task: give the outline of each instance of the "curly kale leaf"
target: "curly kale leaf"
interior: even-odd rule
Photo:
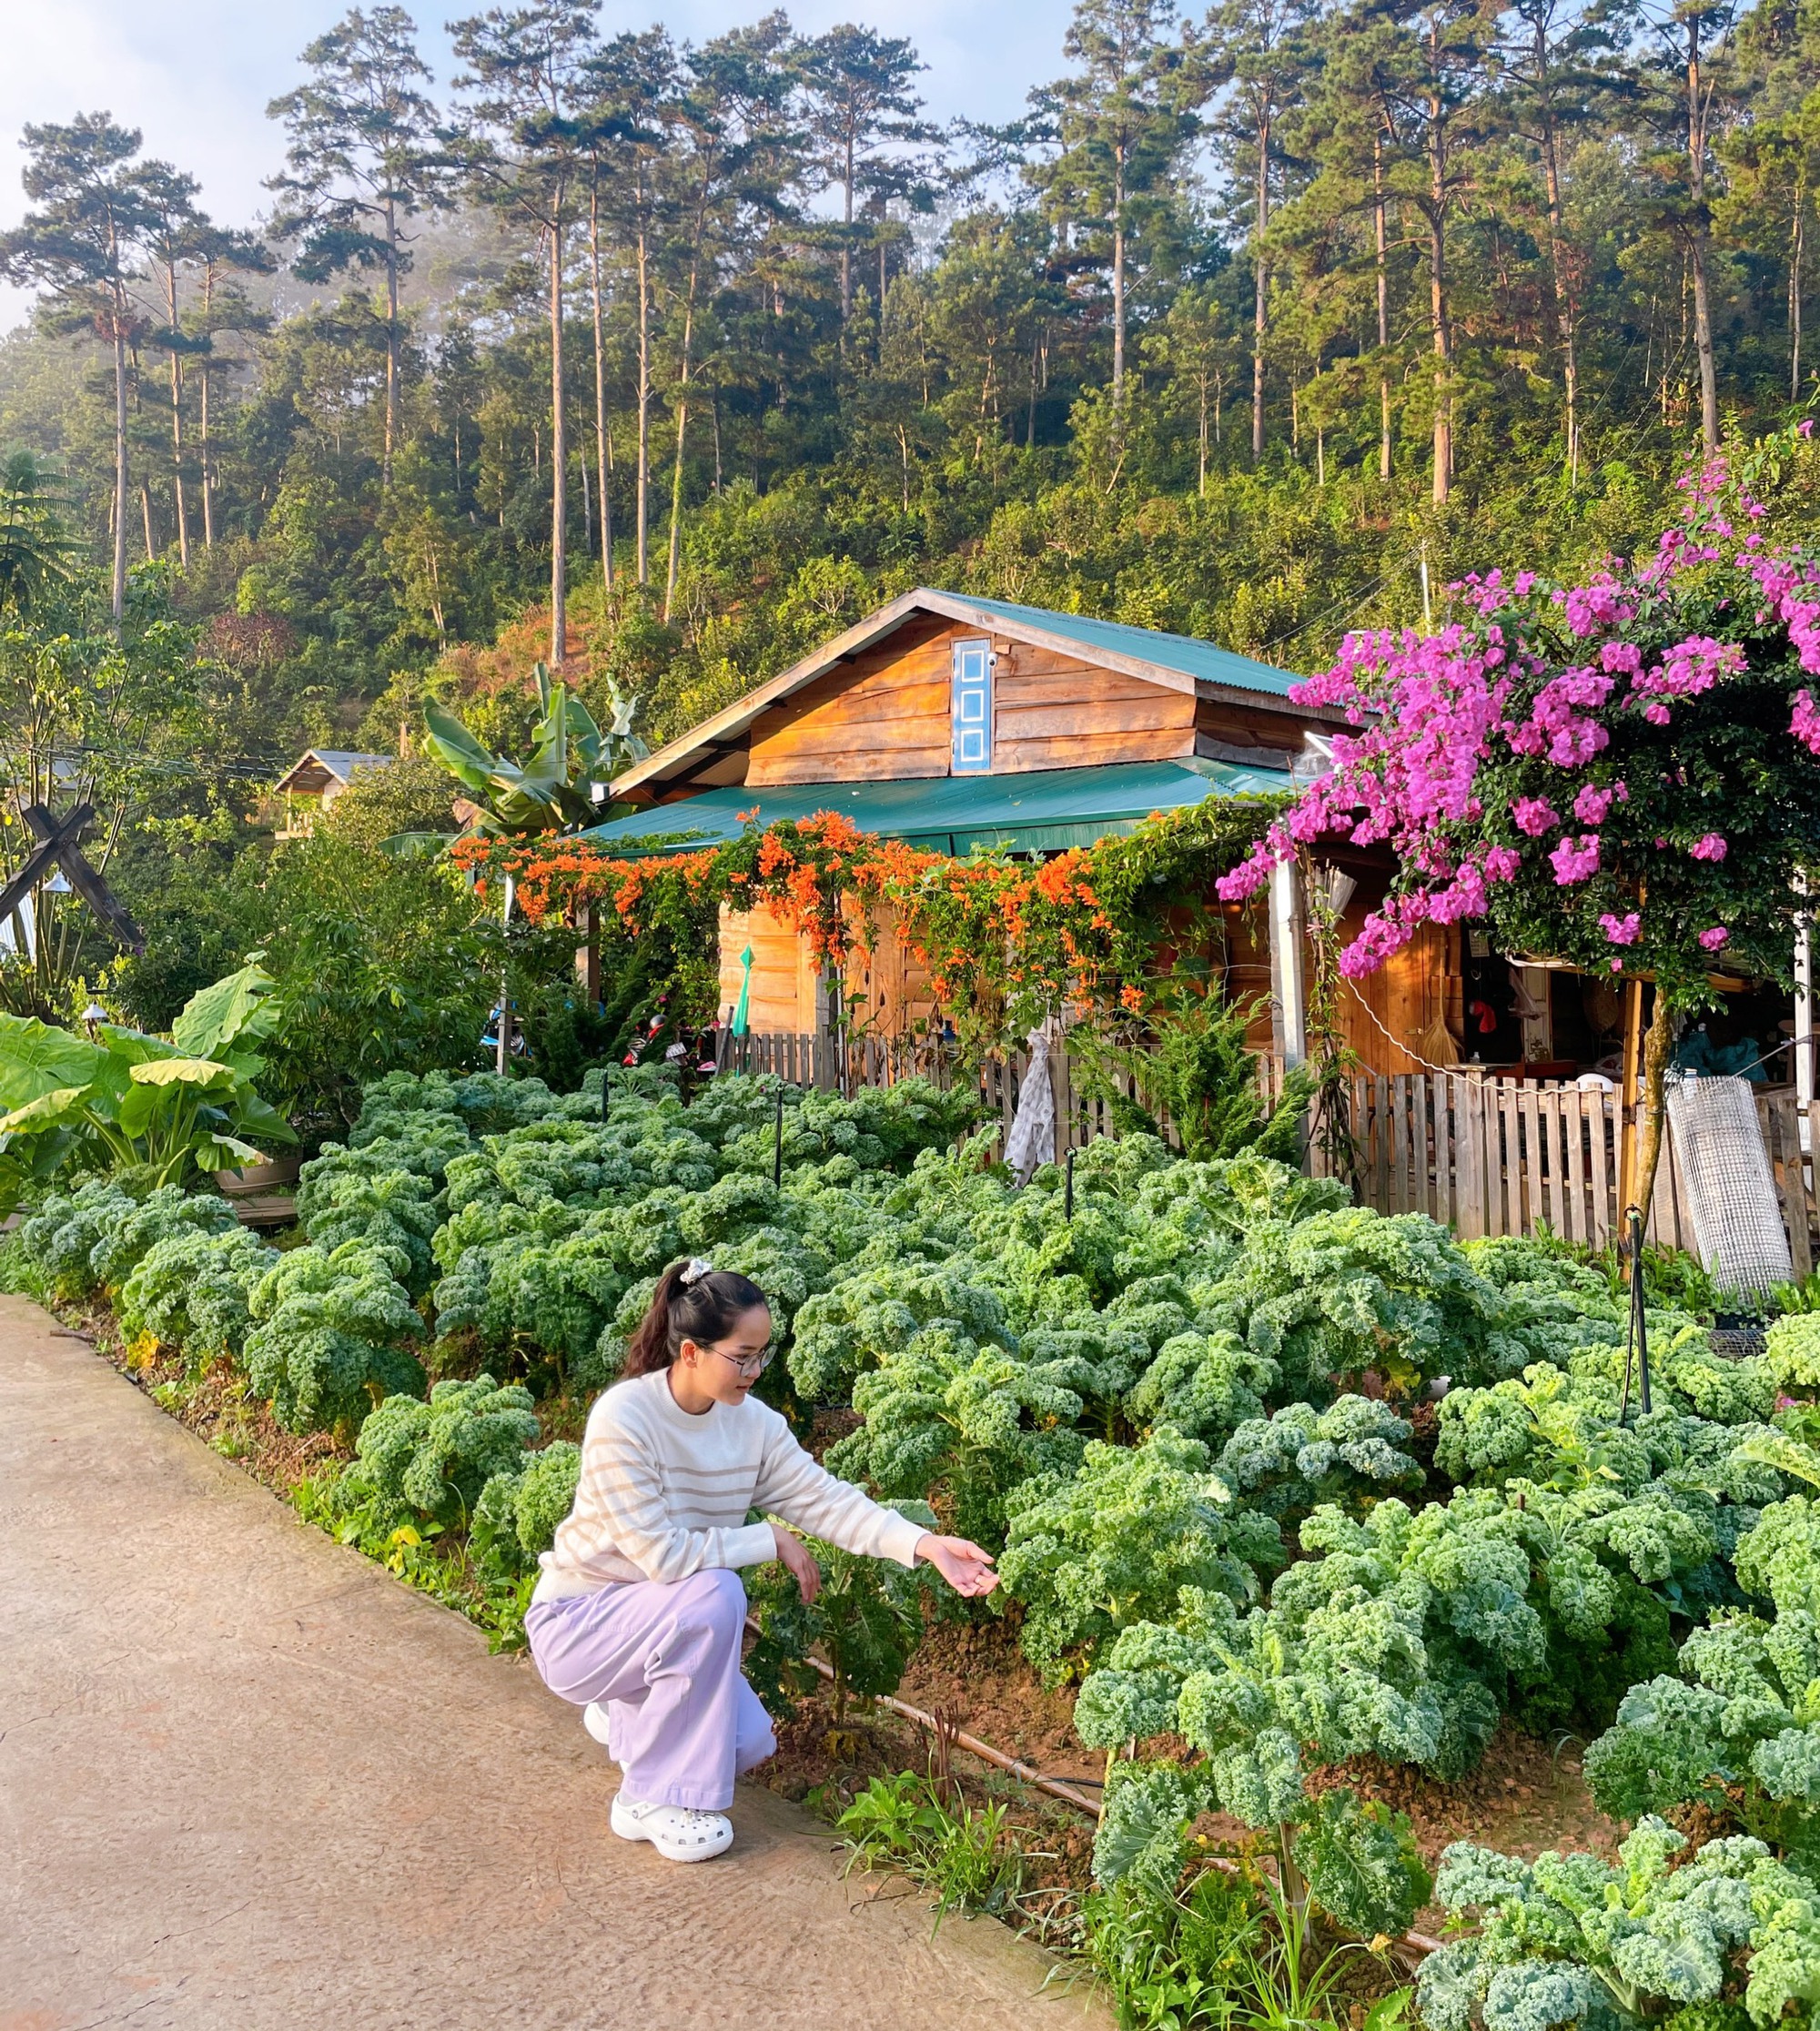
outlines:
[[[1293,1859],[1306,1878],[1314,1900],[1344,1927],[1368,1940],[1380,1934],[1395,1936],[1406,1931],[1432,1892],[1432,1880],[1417,1850],[1409,1820],[1376,1802],[1363,1804],[1350,1789],[1335,1789],[1312,1800],[1293,1842]]]
[[[470,1529],[470,1549],[483,1573],[510,1581],[536,1570],[540,1554],[551,1548],[556,1530],[572,1508],[581,1464],[580,1448],[570,1441],[557,1440],[529,1455],[521,1470],[500,1470],[490,1474],[474,1506]]]
[[[1126,1407],[1134,1422],[1146,1427],[1168,1425],[1210,1445],[1221,1443],[1248,1420],[1261,1418],[1281,1376],[1277,1360],[1249,1347],[1230,1330],[1209,1333],[1182,1332],[1167,1340],[1129,1394]]]
[[[1257,1594],[1259,1569],[1281,1562],[1280,1539],[1273,1522],[1233,1509],[1229,1489],[1208,1471],[1207,1449],[1164,1426],[1135,1449],[1089,1441],[1076,1473],[1038,1475],[1006,1496],[1009,1539],[999,1568],[1005,1591],[1026,1608],[1021,1639],[1026,1653],[1052,1685],[1130,1623],[1168,1619],[1185,1588],[1214,1589],[1240,1600]]]
[[[356,1456],[339,1482],[339,1499],[344,1506],[364,1505],[376,1519],[431,1522],[444,1528],[467,1523],[489,1482],[498,1476],[517,1477],[527,1471],[526,1455],[541,1436],[530,1391],[518,1385],[501,1386],[484,1374],[470,1380],[446,1380],[435,1384],[427,1401],[405,1395],[389,1396],[365,1421],[356,1446]],[[561,1455],[548,1471],[559,1472]]]
[[[845,1398],[857,1376],[877,1365],[883,1355],[902,1351],[923,1328],[939,1323],[978,1343],[1011,1344],[1002,1301],[990,1290],[957,1274],[913,1261],[865,1269],[826,1292],[808,1298],[798,1314],[788,1366],[797,1389],[806,1400],[820,1402]]]
[[[1435,1886],[1439,1901],[1456,1916],[1477,1915],[1477,1932],[1432,1955],[1419,1977],[1419,2003],[1434,2031],[1459,2031],[1476,2003],[1486,2025],[1522,2031],[1616,2013],[1628,2019],[1658,2016],[1667,2005],[1710,2006],[1742,1981],[1752,2021],[1765,2026],[1812,1988],[1820,1971],[1812,1883],[1773,1857],[1764,1843],[1742,1836],[1714,1840],[1688,1855],[1686,1840],[1658,1818],[1645,1816],[1622,1846],[1616,1866],[1590,1854],[1546,1853],[1529,1864],[1461,1843],[1446,1851]]]
[[[1421,1486],[1423,1471],[1415,1459],[1400,1449],[1413,1429],[1384,1401],[1346,1393],[1322,1412],[1307,1404],[1288,1405],[1267,1419],[1252,1418],[1239,1426],[1216,1460],[1216,1470],[1256,1508],[1286,1522],[1298,1521],[1324,1501],[1360,1504],[1393,1490]]]
[[[1528,1351],[1500,1332],[1502,1298],[1471,1267],[1446,1230],[1421,1215],[1385,1216],[1356,1208],[1320,1214],[1292,1225],[1268,1219],[1249,1228],[1244,1252],[1204,1299],[1216,1319],[1279,1364],[1289,1390],[1310,1401],[1328,1400],[1336,1379],[1377,1369],[1409,1384],[1442,1372],[1468,1380],[1488,1379],[1521,1368]]]
[[[953,1499],[955,1526],[965,1534],[994,1542],[1005,1535],[1005,1498],[1016,1485],[1041,1471],[1066,1472],[1078,1462],[1084,1441],[1073,1428],[1083,1409],[1083,1397],[1067,1385],[1077,1378],[1073,1360],[1033,1361],[990,1345],[984,1349],[945,1324],[924,1329],[900,1351],[883,1354],[878,1367],[854,1383],[853,1405],[865,1422],[831,1451],[827,1463],[837,1474],[867,1481],[886,1501],[925,1498],[940,1483]]]

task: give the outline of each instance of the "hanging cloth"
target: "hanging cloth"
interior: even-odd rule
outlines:
[[[1004,1160],[1020,1187],[1027,1183],[1038,1167],[1057,1160],[1057,1119],[1054,1093],[1049,1073],[1052,1046],[1062,1039],[1062,1026],[1053,1016],[1027,1036],[1031,1055],[1020,1088],[1016,1110],[1006,1140]]]

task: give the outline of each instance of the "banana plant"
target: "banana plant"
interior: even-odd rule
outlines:
[[[66,1168],[134,1173],[154,1185],[184,1184],[193,1173],[259,1162],[265,1146],[296,1140],[288,1122],[254,1090],[264,1062],[258,1048],[278,1025],[273,981],[254,953],[239,971],[197,992],[179,1013],[168,1039],[97,1019],[86,1038],[31,1018],[0,1016],[0,1207]]]
[[[530,759],[521,763],[490,752],[455,716],[433,702],[425,707],[429,751],[480,801],[474,824],[482,831],[497,834],[529,834],[585,824],[607,815],[592,801],[591,785],[606,781],[650,751],[631,730],[637,703],[612,692],[612,715],[604,733],[585,704],[540,662],[535,667],[541,714]]]

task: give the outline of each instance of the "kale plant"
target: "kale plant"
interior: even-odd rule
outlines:
[[[1635,2024],[1674,2007],[1709,2004],[1740,1990],[1751,2022],[1763,2027],[1778,2021],[1790,2003],[1820,2000],[1820,1886],[1774,1857],[1759,1840],[1734,1837],[1711,1841],[1697,1850],[1658,1818],[1645,1816],[1623,1844],[1616,1865],[1588,1854],[1548,1852],[1531,1864],[1461,1842],[1446,1849],[1435,1885],[1440,1902],[1457,1917],[1476,1916],[1477,1929],[1427,1956],[1418,1973],[1418,2005],[1431,2031],[1552,2031],[1552,2026]]]
[[[1074,1473],[1043,1473],[1014,1489],[1005,1501],[1009,1532],[1000,1568],[1003,1591],[1025,1606],[1021,1645],[1047,1684],[1058,1684],[1129,1624],[1174,1616],[1185,1591],[1211,1590],[1242,1602],[1257,1596],[1259,1571],[1272,1571],[1283,1561],[1280,1535],[1274,1521],[1234,1506],[1230,1489],[1209,1470],[1208,1450],[1164,1426],[1136,1448],[1089,1441]]]
[[[405,1265],[399,1255],[354,1240],[329,1253],[311,1244],[282,1255],[254,1288],[249,1308],[256,1324],[245,1341],[244,1360],[252,1389],[270,1400],[276,1420],[288,1430],[350,1429],[385,1397],[423,1389],[424,1369],[409,1346],[424,1329],[398,1276]]]

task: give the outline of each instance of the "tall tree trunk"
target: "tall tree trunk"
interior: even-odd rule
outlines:
[[[1577,485],[1580,446],[1578,396],[1576,314],[1567,267],[1562,223],[1558,146],[1551,107],[1544,109],[1542,144],[1548,210],[1551,273],[1555,299],[1557,326],[1562,350],[1563,389],[1565,407],[1564,424],[1570,485]],[[1539,67],[1543,59],[1540,45],[1536,56]],[[1543,32],[1538,28],[1537,38],[1541,45]]]
[[[387,288],[386,378],[382,463],[382,487],[388,491],[391,486],[400,393],[399,288],[397,222],[394,203],[389,196],[385,207],[385,263]]]
[[[1261,460],[1265,439],[1265,369],[1264,353],[1267,327],[1268,272],[1263,240],[1269,219],[1269,167],[1272,127],[1268,120],[1260,123],[1258,137],[1258,165],[1254,267],[1254,335],[1252,417],[1252,457],[1254,465]]]
[[[1389,483],[1392,473],[1390,381],[1387,359],[1389,343],[1387,237],[1387,202],[1381,128],[1373,128],[1373,175],[1377,334],[1380,355],[1380,481]]]
[[[1126,301],[1125,149],[1122,141],[1114,149],[1115,173],[1113,229],[1113,303],[1114,323],[1113,401],[1115,422],[1122,420],[1126,367],[1127,307]]]
[[[1688,20],[1687,98],[1688,104],[1687,136],[1691,206],[1691,241],[1695,345],[1699,369],[1703,442],[1708,454],[1717,452],[1720,440],[1709,283],[1710,231],[1705,187],[1706,112],[1704,97],[1699,19],[1696,14]]]
[[[112,329],[116,393],[114,551],[111,597],[112,615],[116,630],[123,621],[126,571],[126,559],[128,483],[126,308],[124,288],[117,281],[113,284]]]
[[[550,660],[553,671],[560,672],[566,657],[566,419],[563,382],[563,228],[560,193],[550,227],[551,381],[551,608]]]
[[[846,351],[847,330],[851,317],[853,293],[852,228],[854,211],[854,135],[850,124],[845,138],[843,187],[844,193],[843,234],[841,258],[841,298],[840,349],[844,359]]]
[[[1434,363],[1433,466],[1431,498],[1437,505],[1449,500],[1452,463],[1451,402],[1451,336],[1446,291],[1445,252],[1445,209],[1446,200],[1444,108],[1438,90],[1430,96],[1429,112],[1430,197],[1429,201],[1431,309]]]
[[[639,191],[640,222],[636,237],[636,260],[638,292],[638,372],[637,426],[636,576],[639,586],[648,585],[648,526],[650,460],[650,288],[647,227],[643,214],[642,167],[641,164]]]
[[[1789,316],[1791,337],[1791,403],[1798,402],[1800,392],[1802,338],[1802,273],[1805,242],[1805,178],[1798,183],[1792,226],[1789,286]]]
[[[610,496],[608,486],[608,419],[605,387],[602,306],[599,235],[598,163],[590,193],[590,237],[596,439],[597,491],[600,507],[601,549],[603,590],[610,597],[612,591],[612,545]]]
[[[210,434],[210,405],[214,268],[212,261],[205,263],[203,285],[203,335],[211,351],[204,355],[200,362],[199,430],[200,484],[205,550],[211,552],[214,546],[213,487]]]
[[[181,355],[177,346],[178,318],[177,266],[174,259],[165,264],[167,307],[173,345],[170,354],[171,444],[174,507],[180,565],[187,571],[190,561],[183,465],[182,411],[184,387]]]
[[[679,569],[680,536],[686,437],[693,363],[693,317],[705,245],[706,218],[717,161],[716,152],[711,148],[704,152],[694,225],[681,355],[664,601],[662,619],[668,626],[672,611]],[[848,207],[851,211],[851,189],[849,186]],[[844,252],[851,251],[844,242]]]

